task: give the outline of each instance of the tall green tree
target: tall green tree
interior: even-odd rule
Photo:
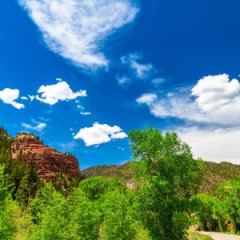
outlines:
[[[130,131],[129,136],[131,143],[131,148],[136,162],[134,169],[136,189],[138,196],[139,210],[145,226],[153,239],[169,240],[186,239],[186,230],[189,223],[187,215],[189,210],[189,205],[190,199],[196,192],[201,179],[201,172],[203,168],[203,162],[194,160],[189,146],[178,138],[177,134],[168,132],[164,134],[157,129],[150,128],[146,128],[142,130]]]
[[[9,194],[8,187],[6,183],[4,172],[4,166],[0,164],[0,239],[2,240],[6,240],[13,239],[16,230],[16,226],[14,218],[15,211],[16,213],[17,206],[11,199],[11,195]]]
[[[81,188],[77,188],[72,194],[70,197],[68,204],[70,206],[69,210],[70,214],[70,218],[69,220],[71,227],[71,238],[69,239],[84,240],[93,240],[98,239],[101,220],[102,218],[101,208],[99,204],[98,200],[91,201],[88,197],[85,192],[83,192]]]
[[[230,221],[232,225],[232,229],[233,233],[237,233],[240,229],[240,178],[236,179],[234,179],[227,181],[219,186],[217,189],[217,195],[219,199],[222,203],[222,207],[225,211],[225,215]]]
[[[134,213],[133,202],[133,198],[132,194],[128,193],[122,193],[118,191],[114,191],[107,193],[104,197],[103,209],[104,211],[104,218],[102,236],[102,240],[124,240],[126,239],[131,240],[135,239],[137,231],[138,223],[135,218]]]
[[[40,186],[41,185],[40,180],[38,176],[37,172],[32,162],[28,164],[25,164],[24,167],[24,173],[21,179],[15,195],[17,200],[21,206],[30,208],[30,202],[32,198],[34,198],[35,195],[37,190]]]
[[[69,233],[71,229],[69,225],[69,214],[67,201],[61,193],[57,192],[51,183],[46,183],[44,187],[40,190],[38,195],[31,203],[31,213],[33,217],[35,224],[29,237],[30,240],[68,240],[73,239]]]
[[[214,210],[214,205],[217,200],[217,199],[210,195],[202,193],[198,194],[194,197],[195,209],[197,217],[198,222],[201,229],[207,231],[215,231],[217,227],[218,222],[217,221]]]

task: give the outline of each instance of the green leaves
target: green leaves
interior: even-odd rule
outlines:
[[[223,206],[225,210],[225,216],[227,216],[230,220],[232,224],[232,230],[235,234],[238,231],[240,231],[240,178],[230,180],[218,186],[217,191],[217,195]]]
[[[8,186],[6,185],[6,181],[4,173],[4,166],[0,164],[0,239],[3,240],[7,240],[12,239],[15,233],[16,225],[14,219],[14,215],[17,208],[16,204],[11,200],[11,197],[8,191]]]
[[[192,156],[189,146],[181,141],[178,137],[176,133],[172,133],[168,132],[164,134],[157,129],[150,128],[146,128],[142,130],[130,131],[129,136],[134,157],[137,162],[134,168],[136,188],[138,195],[139,207],[145,227],[148,229],[153,239],[160,239],[164,240],[177,239],[185,239],[187,227],[189,223],[187,216],[189,209],[190,197],[196,193],[201,177],[202,165],[200,161],[195,161]]]
[[[123,240],[127,239],[130,240],[134,239],[137,231],[137,227],[138,223],[134,217],[133,203],[131,194],[124,194],[118,191],[114,191],[105,195],[104,198],[103,207],[104,211],[103,215],[104,221],[103,220],[102,239],[105,240]]]

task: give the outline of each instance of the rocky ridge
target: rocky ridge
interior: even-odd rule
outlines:
[[[50,147],[44,145],[42,141],[40,141],[38,137],[33,134],[23,133],[19,133],[14,140],[12,146],[12,158],[21,158],[22,161],[26,163],[33,163],[37,170],[40,179],[49,181],[50,180],[56,180],[57,177],[62,176],[69,178],[79,179],[80,175],[80,170],[79,165],[77,159],[73,155],[61,153],[54,149]]]

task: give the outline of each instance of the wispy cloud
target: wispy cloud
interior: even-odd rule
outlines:
[[[0,92],[0,98],[5,104],[9,104],[13,106],[14,108],[21,109],[25,108],[24,104],[22,104],[15,101],[19,98],[20,92],[18,89],[12,89],[6,88],[1,91]]]
[[[137,6],[130,0],[62,0],[18,0],[21,5],[26,9],[31,18],[39,28],[43,35],[44,40],[48,47],[54,52],[69,60],[76,65],[85,68],[99,67],[108,65],[108,59],[104,56],[103,49],[103,40],[108,36],[120,28],[134,20],[139,10]]]
[[[231,80],[227,74],[222,74],[220,75],[202,77],[198,82],[192,89],[193,90],[188,89],[178,92],[176,88],[175,91],[167,93],[164,97],[161,96],[157,98],[155,97],[150,98],[145,96],[153,96],[150,94],[145,94],[136,100],[140,104],[148,104],[150,111],[154,116],[162,118],[173,117],[189,121],[200,123],[217,124],[225,126],[239,126],[240,112],[240,82],[236,79]]]
[[[32,95],[28,95],[29,98],[32,102],[35,98],[36,97]]]
[[[158,77],[158,78],[153,79],[151,82],[152,85],[156,88],[157,88],[166,81],[166,79],[162,77]]]
[[[122,86],[123,86],[131,82],[131,78],[130,78],[126,76],[117,76],[116,79],[119,85]]]
[[[148,80],[154,76],[157,72],[153,65],[149,63],[144,63],[143,60],[142,54],[138,53],[131,53],[129,54],[120,58],[122,66],[125,70],[126,74],[122,75],[118,75],[116,78],[117,81],[120,86],[125,86],[130,84],[135,80]]]
[[[142,55],[138,53],[132,53],[126,56],[121,57],[121,61],[123,65],[124,64],[130,67],[134,72],[137,78],[144,78],[148,76],[154,71],[154,69],[153,65],[149,63],[147,64],[141,63],[142,59]]]
[[[58,143],[58,144],[60,148],[59,150],[63,152],[70,152],[74,150],[74,149],[77,145],[73,140],[72,142],[62,143]]]
[[[82,128],[74,137],[74,139],[82,139],[84,142],[86,146],[98,145],[101,144],[109,142],[113,139],[123,139],[127,137],[127,134],[123,132],[121,128],[117,126],[114,126],[112,127],[106,124],[104,124],[94,123],[92,127],[87,128]]]
[[[28,98],[24,96],[23,97],[22,95],[21,100],[28,100]]]
[[[56,84],[52,85],[48,85],[46,86],[42,85],[38,90],[39,95],[36,96],[36,99],[43,102],[47,104],[53,105],[59,102],[60,101],[66,101],[75,99],[78,97],[86,97],[87,95],[86,90],[81,90],[77,92],[73,92],[67,82],[61,81]]]
[[[45,123],[38,123],[38,124],[34,126],[29,124],[23,123],[22,122],[22,126],[27,129],[30,130],[32,130],[40,132],[45,128],[47,127],[47,124]]]
[[[81,115],[86,115],[84,116],[91,115],[91,112],[80,112]]]
[[[150,105],[155,101],[156,101],[158,97],[157,96],[156,94],[152,93],[148,93],[144,94],[135,101],[140,104],[145,104]]]

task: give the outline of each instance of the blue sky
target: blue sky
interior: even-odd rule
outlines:
[[[240,163],[240,87],[240,17],[239,12],[240,4],[239,0],[205,0],[199,1],[185,0],[181,1],[173,0],[164,1],[160,0],[139,1],[127,0],[15,0],[0,2],[0,125],[4,126],[12,136],[21,131],[32,132],[40,136],[45,143],[63,152],[71,152],[78,158],[81,169],[91,166],[107,164],[118,164],[132,159],[127,135],[130,130],[151,126],[166,131],[176,131],[182,139],[191,146],[195,157],[201,157],[206,160],[215,162],[226,161]]]

